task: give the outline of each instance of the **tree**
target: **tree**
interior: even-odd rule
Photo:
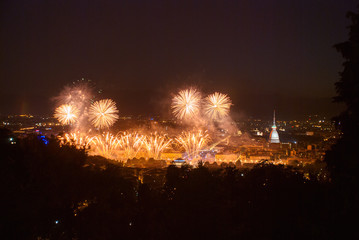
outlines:
[[[333,146],[332,150],[327,153],[326,158],[327,164],[332,176],[333,181],[358,182],[357,173],[359,169],[359,164],[357,152],[359,145],[358,139],[359,133],[359,13],[348,12],[347,17],[350,19],[352,23],[349,28],[349,39],[345,42],[337,44],[334,46],[337,51],[341,53],[344,59],[343,70],[340,74],[340,80],[335,84],[337,93],[337,96],[333,98],[335,102],[344,103],[346,107],[345,111],[335,118],[338,127],[339,127],[343,134],[342,138]]]
[[[352,22],[349,28],[349,38],[346,42],[340,43],[335,45],[336,50],[341,53],[344,59],[343,70],[340,74],[340,78],[336,85],[337,96],[333,98],[335,102],[345,103],[346,109],[340,115],[335,118],[338,126],[343,134],[340,140],[326,154],[325,160],[332,179],[333,187],[332,197],[331,201],[333,206],[332,210],[334,214],[333,219],[341,219],[341,223],[336,226],[337,237],[344,238],[343,233],[352,238],[358,238],[358,234],[355,229],[355,225],[350,219],[358,215],[359,211],[358,206],[359,193],[358,189],[359,185],[358,177],[359,165],[358,153],[359,145],[358,136],[359,138],[359,13],[348,12],[347,16]]]

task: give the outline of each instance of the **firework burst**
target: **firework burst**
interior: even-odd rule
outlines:
[[[89,110],[89,119],[96,128],[104,128],[112,126],[116,121],[119,117],[118,116],[118,111],[116,107],[116,105],[114,101],[110,99],[106,99],[98,101],[97,101],[92,104]]]
[[[184,132],[179,136],[175,140],[185,149],[187,156],[187,158],[191,160],[194,159],[199,156],[199,151],[207,144],[209,140],[209,136],[205,130],[204,132],[200,130],[196,132]]]
[[[154,133],[144,139],[144,144],[147,151],[147,155],[149,158],[160,159],[161,153],[162,153],[164,149],[168,148],[169,145],[172,141],[172,139],[170,139],[166,136],[162,136],[157,134],[158,133]]]
[[[205,115],[211,119],[215,120],[216,119],[220,119],[228,115],[229,113],[230,107],[232,103],[231,102],[230,98],[225,94],[224,94],[216,92],[215,93],[210,95],[206,97],[204,107],[204,111]]]
[[[79,111],[75,106],[68,104],[64,104],[55,109],[55,112],[54,117],[57,118],[60,123],[65,124],[70,124],[75,123],[78,117]]]
[[[195,89],[191,88],[189,89],[183,90],[178,93],[172,100],[172,106],[171,104],[172,111],[175,117],[179,119],[190,119],[192,118],[199,113],[201,97],[201,94]]]

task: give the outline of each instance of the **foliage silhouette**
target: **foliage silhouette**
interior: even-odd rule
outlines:
[[[207,167],[201,163],[196,169],[186,164],[179,168],[172,165],[165,169],[141,169],[123,166],[123,164],[95,157],[88,157],[85,150],[79,150],[71,146],[60,147],[54,138],[46,145],[35,136],[20,140],[14,146],[4,141],[0,146],[2,153],[1,183],[3,220],[2,225],[2,239],[31,239],[35,238],[66,239],[192,239],[204,238],[233,239],[276,239],[280,238],[295,239],[311,238],[328,239],[338,235],[336,217],[341,216],[330,183],[321,179],[304,177],[304,170],[264,162],[250,169],[231,166],[221,167]],[[152,176],[139,180],[138,175]],[[165,181],[163,185],[158,184],[164,177]]]
[[[340,43],[335,45],[336,50],[340,52],[344,59],[344,68],[340,75],[340,79],[336,84],[337,95],[334,99],[335,102],[343,102],[346,106],[346,110],[334,119],[337,121],[339,127],[343,133],[343,136],[333,148],[332,151],[327,152],[326,161],[329,169],[332,175],[333,181],[343,181],[358,184],[358,176],[359,164],[357,152],[359,145],[358,139],[359,133],[359,13],[348,12],[347,17],[353,22],[349,28],[349,38],[346,42]]]

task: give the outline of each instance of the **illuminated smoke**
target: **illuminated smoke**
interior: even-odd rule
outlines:
[[[72,86],[66,86],[57,97],[54,98],[58,105],[58,106],[63,105],[70,105],[78,110],[76,124],[74,127],[74,130],[84,130],[87,124],[87,117],[88,108],[93,100],[94,99],[93,88],[94,87],[90,84],[90,80],[86,81],[84,79],[73,82]]]

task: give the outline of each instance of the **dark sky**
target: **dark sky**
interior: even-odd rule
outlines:
[[[103,96],[115,99],[122,114],[151,114],[167,111],[172,93],[186,86],[198,86],[203,92],[221,91],[230,95],[234,102],[233,112],[240,115],[267,116],[276,108],[279,116],[293,117],[307,113],[324,113],[330,115],[338,111],[338,106],[329,103],[335,94],[334,84],[341,69],[342,59],[332,46],[347,39],[349,20],[345,17],[347,10],[356,11],[357,0],[303,0],[299,1],[277,0],[215,1],[211,0],[197,1],[135,1],[83,1],[77,0],[64,1],[33,0],[29,1],[3,0],[1,7],[1,64],[0,68],[1,90],[0,114],[19,113],[46,114],[53,110],[54,104],[50,99],[58,94],[63,86],[83,77],[95,81],[98,87],[104,90]]]

